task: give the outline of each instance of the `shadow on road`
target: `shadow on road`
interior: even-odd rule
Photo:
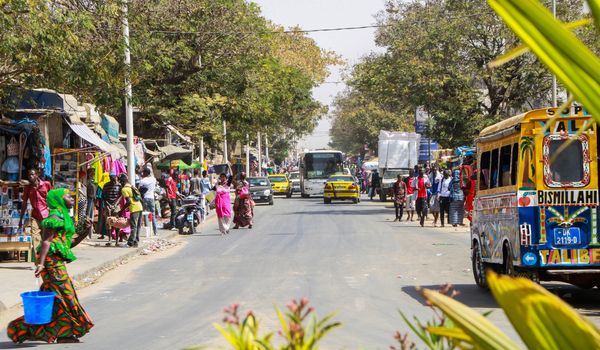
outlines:
[[[600,290],[596,288],[592,289],[583,289],[565,284],[542,284],[546,289],[552,293],[558,296],[564,301],[576,309],[582,314],[589,317],[596,317],[600,316]],[[458,284],[453,287],[461,293],[455,297],[456,300],[470,307],[477,308],[499,308],[490,291],[481,289],[474,284]],[[405,286],[401,290],[419,302],[424,306],[427,306],[423,297],[417,290],[417,286]],[[434,290],[439,290],[444,285],[431,285],[427,286],[420,286],[418,287]]]
[[[35,348],[41,345],[48,345],[47,343],[41,342],[26,343],[16,344],[10,341],[0,341],[0,349],[16,349],[31,348]]]
[[[9,270],[32,270],[34,269],[30,266],[0,266],[0,270],[4,269]]]

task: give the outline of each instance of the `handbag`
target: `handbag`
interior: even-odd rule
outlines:
[[[245,186],[241,188],[239,196],[242,199],[247,199],[249,196],[249,191],[248,187]]]

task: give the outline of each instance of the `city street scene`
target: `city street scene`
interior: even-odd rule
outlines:
[[[305,350],[328,349],[600,349],[600,136],[600,0],[0,0],[0,349],[44,348],[63,349],[162,349]]]

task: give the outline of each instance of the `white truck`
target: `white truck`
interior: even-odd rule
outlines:
[[[393,198],[393,185],[399,174],[403,176],[408,175],[409,171],[418,163],[419,151],[419,147],[421,135],[413,132],[397,132],[380,130],[378,145],[378,166],[381,179],[380,185],[381,189],[379,193],[381,201],[385,201],[389,198]]]

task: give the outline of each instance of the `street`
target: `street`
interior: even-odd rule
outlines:
[[[83,293],[82,302],[96,325],[82,340],[82,344],[54,346],[63,349],[180,349],[188,346],[203,345],[213,348],[225,343],[211,324],[223,320],[223,308],[233,303],[241,303],[243,316],[251,308],[261,321],[262,332],[279,330],[274,305],[284,308],[292,298],[307,297],[321,317],[333,311],[344,325],[325,338],[323,349],[358,348],[385,349],[394,344],[393,334],[397,329],[404,333],[408,330],[397,310],[402,310],[407,316],[418,315],[424,322],[433,315],[415,290],[416,286],[435,288],[446,282],[454,284],[461,293],[459,300],[482,311],[493,309],[491,320],[516,338],[510,326],[488,292],[480,291],[472,281],[467,229],[439,229],[417,227],[417,223],[391,222],[393,208],[384,208],[383,203],[364,200],[358,206],[344,201],[325,206],[321,198],[300,199],[296,197],[289,199],[278,197],[274,206],[257,206],[254,229],[232,230],[228,236],[221,236],[216,227],[216,220],[211,220],[199,235],[179,237],[187,244],[173,254],[151,261],[134,270],[116,285],[104,287],[102,278],[93,294]],[[572,304],[600,325],[600,312],[596,304],[599,294],[597,289],[586,291],[564,285],[554,288]],[[0,347],[16,347],[2,334]]]

